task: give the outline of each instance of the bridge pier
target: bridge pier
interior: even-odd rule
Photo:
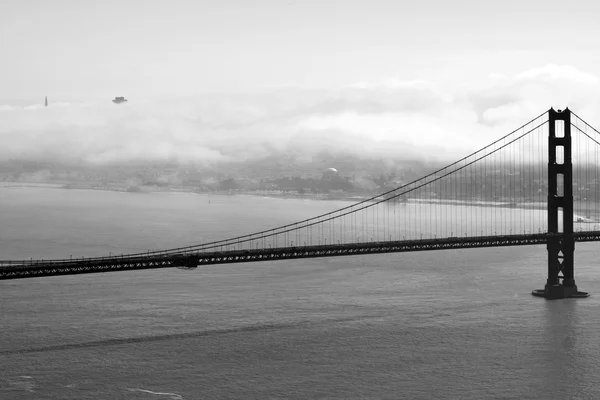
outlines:
[[[573,211],[571,129],[571,124],[570,120],[571,112],[567,107],[564,111],[549,109],[548,162],[548,237],[547,241],[548,261],[548,278],[544,289],[534,290],[532,295],[551,299],[588,297],[590,293],[578,291],[574,278],[574,252],[575,248],[573,230]],[[559,214],[562,210],[562,226],[559,225]],[[558,121],[562,122],[562,129],[556,129]]]
[[[577,286],[567,286],[560,284],[555,285],[546,285],[544,289],[537,289],[532,291],[532,295],[539,297],[543,297],[549,300],[561,299],[568,298],[584,298],[589,297],[589,293],[583,292],[578,291]]]

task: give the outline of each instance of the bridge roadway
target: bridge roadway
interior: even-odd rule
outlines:
[[[88,258],[71,260],[0,261],[0,280],[48,276],[148,269],[177,267],[187,269],[192,269],[202,265],[276,260],[373,254],[418,251],[532,245],[546,244],[551,234],[541,233],[498,236],[454,237],[435,239],[392,241],[344,244],[270,248],[189,253],[173,252],[166,251],[147,255],[118,256],[101,258]],[[600,241],[600,231],[574,232],[575,242]]]

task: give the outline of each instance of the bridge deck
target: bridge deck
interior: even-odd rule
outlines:
[[[433,239],[325,245],[294,247],[268,248],[248,250],[218,251],[194,253],[165,253],[146,256],[130,256],[82,259],[76,260],[36,260],[28,262],[18,261],[0,261],[0,280],[59,275],[64,275],[174,267],[193,268],[203,265],[230,263],[251,262],[287,259],[342,256],[368,254],[473,248],[546,244],[550,234],[544,233],[500,236],[456,237]],[[600,231],[574,233],[575,242],[600,241]]]

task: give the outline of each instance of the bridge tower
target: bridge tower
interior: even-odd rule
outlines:
[[[562,111],[551,108],[548,112],[549,116],[548,157],[548,237],[547,241],[548,261],[548,278],[544,289],[532,291],[532,295],[553,299],[580,297],[589,297],[588,293],[578,291],[574,278],[574,254],[575,246],[573,234],[573,195],[572,184],[573,178],[572,167],[571,112],[568,108]],[[562,210],[562,228],[560,222],[560,214]]]

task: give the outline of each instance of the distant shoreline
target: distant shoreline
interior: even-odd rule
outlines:
[[[330,200],[359,202],[372,198],[375,194],[344,193],[346,192],[314,193],[307,192],[303,194],[295,192],[278,190],[242,190],[220,191],[201,192],[189,187],[132,186],[120,185],[102,186],[68,182],[55,183],[23,182],[0,182],[0,187],[33,187],[75,190],[94,190],[135,193],[191,193],[203,195],[216,195],[220,196],[241,195],[290,199],[323,200]],[[440,204],[460,206],[498,207],[505,208],[542,209],[546,207],[546,203],[535,202],[484,201],[482,200],[472,201],[441,199],[423,199],[411,198],[407,203]]]
[[[133,193],[191,193],[200,195],[231,196],[240,195],[273,198],[305,200],[337,201],[358,202],[370,199],[374,195],[368,194],[346,193],[342,192],[324,193],[308,193],[302,194],[295,192],[288,192],[280,190],[242,190],[199,192],[193,188],[187,187],[131,186],[123,185],[99,186],[91,184],[66,182],[55,183],[43,182],[0,182],[0,188],[22,187],[76,190],[94,190]],[[470,201],[443,199],[423,199],[411,198],[406,202],[397,202],[401,204],[439,204],[459,206],[467,206],[499,208],[512,208],[536,210],[544,210],[547,206],[546,202],[524,201]],[[582,201],[575,201],[574,213],[581,223],[591,223],[600,222],[600,215],[581,215],[590,209],[581,206],[586,203]],[[600,204],[593,208],[600,212]]]
[[[64,187],[64,184],[43,183],[33,182],[6,182],[2,181],[1,183],[0,181],[0,188],[7,187],[31,187],[52,188],[60,188]]]
[[[341,192],[327,193],[309,193],[301,194],[294,192],[288,192],[280,190],[242,190],[220,191],[199,191],[194,188],[186,187],[135,186],[118,185],[102,186],[69,182],[53,183],[25,182],[0,182],[0,188],[7,187],[30,187],[49,188],[73,190],[95,190],[116,192],[139,193],[190,193],[202,195],[220,195],[224,196],[235,195],[246,195],[264,197],[317,200],[330,200],[353,201],[357,202],[371,198],[374,196],[367,194],[345,193]]]

